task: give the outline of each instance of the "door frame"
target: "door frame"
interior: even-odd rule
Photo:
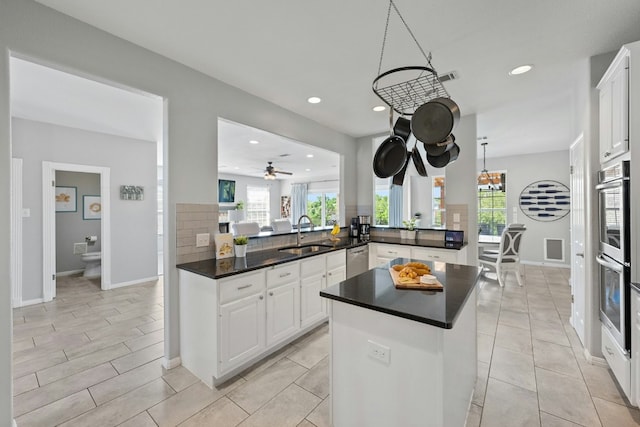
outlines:
[[[571,190],[574,190],[575,169],[574,166],[578,161],[581,164],[582,176],[581,180],[582,184],[582,233],[582,253],[580,254],[575,251],[574,220],[574,215],[579,214],[574,205],[576,198],[572,192],[571,197],[570,234],[571,236],[570,253],[571,277],[571,286],[572,298],[570,323],[576,332],[584,347],[585,344],[587,323],[586,314],[587,310],[586,293],[586,284],[584,280],[586,276],[586,261],[584,255],[586,230],[585,203],[586,190],[584,186],[585,178],[585,167],[586,163],[585,158],[584,134],[582,132],[571,145],[569,150],[571,170],[570,185]],[[579,256],[582,257],[582,274],[583,284],[576,283],[576,278],[574,272]],[[576,315],[576,311],[582,313],[581,324]],[[581,153],[577,155],[573,153],[578,146]],[[578,302],[582,303],[582,307],[575,307]],[[576,298],[577,291],[581,293],[581,297]],[[577,288],[582,285],[581,289]]]
[[[11,158],[11,194],[10,199],[11,207],[10,211],[11,221],[11,249],[10,254],[12,298],[12,308],[22,307],[23,264],[23,178],[22,174],[23,168],[23,158]]]
[[[102,208],[101,225],[101,290],[107,290],[111,288],[111,240],[110,175],[110,168],[106,167],[42,161],[43,227],[43,302],[51,301],[56,295],[56,246],[55,177],[56,171],[94,173],[100,175],[100,191]]]

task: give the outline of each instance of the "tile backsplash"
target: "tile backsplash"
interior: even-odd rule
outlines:
[[[176,204],[176,237],[177,253],[176,262],[179,264],[213,258],[215,257],[215,251],[213,235],[218,231],[218,217],[219,209],[217,204]],[[205,247],[196,247],[196,234],[209,232],[211,237],[209,246]]]

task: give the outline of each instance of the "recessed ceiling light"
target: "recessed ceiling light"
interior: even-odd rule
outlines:
[[[378,112],[384,111],[387,108],[384,106],[381,105],[373,107],[373,111]]]
[[[312,154],[307,154],[306,157],[308,158],[312,158],[315,156]]]
[[[237,166],[233,168],[236,170],[239,170],[241,168]]]
[[[255,140],[250,140],[249,143],[251,144],[255,144],[253,145],[258,144],[259,144],[259,141]]]
[[[316,104],[321,102],[321,98],[317,97],[309,97],[307,101],[312,104]]]
[[[305,171],[309,172],[312,170],[308,168],[306,169],[305,170]]]
[[[523,74],[531,70],[533,66],[528,64],[527,65],[523,65],[516,67],[509,72],[509,75],[518,75]]]

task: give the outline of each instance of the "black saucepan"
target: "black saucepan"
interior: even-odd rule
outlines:
[[[427,159],[428,163],[437,168],[441,168],[446,166],[457,159],[459,154],[459,146],[455,143],[453,143],[453,147],[449,150],[442,154],[437,156],[433,156],[427,153]]]
[[[392,183],[395,185],[403,186],[404,179],[408,165],[411,159],[411,152],[406,152],[406,159],[403,166],[400,171],[393,176]]]
[[[449,98],[440,97],[427,102],[419,107],[412,116],[411,123],[411,129],[413,134],[417,139],[425,144],[430,145],[436,144],[446,139],[458,122],[460,118],[460,111],[458,106],[454,101]]]
[[[393,134],[402,138],[405,140],[405,144],[408,141],[411,134],[411,121],[408,119],[403,117],[399,117],[396,122],[393,128]]]
[[[411,152],[411,156],[413,160],[414,165],[419,175],[423,177],[427,177],[428,175],[421,155],[417,146],[416,144]]]
[[[443,141],[432,145],[424,144],[425,151],[429,154],[433,156],[437,156],[441,155],[450,150],[455,142],[455,135],[451,134]]]
[[[373,160],[373,169],[375,174],[380,178],[388,178],[398,173],[403,167],[406,161],[407,155],[406,145],[403,138],[394,135],[385,139],[377,150]]]

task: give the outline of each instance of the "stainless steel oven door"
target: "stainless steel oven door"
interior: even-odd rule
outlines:
[[[629,275],[628,268],[603,255],[599,255],[596,260],[600,266],[600,318],[603,324],[607,327],[622,349],[630,351],[629,308],[629,303],[630,291],[628,279]]]
[[[629,222],[626,190],[626,182],[621,179],[596,186],[599,197],[599,229],[600,251],[612,258],[621,262],[628,262],[629,254],[626,253],[625,236]]]

